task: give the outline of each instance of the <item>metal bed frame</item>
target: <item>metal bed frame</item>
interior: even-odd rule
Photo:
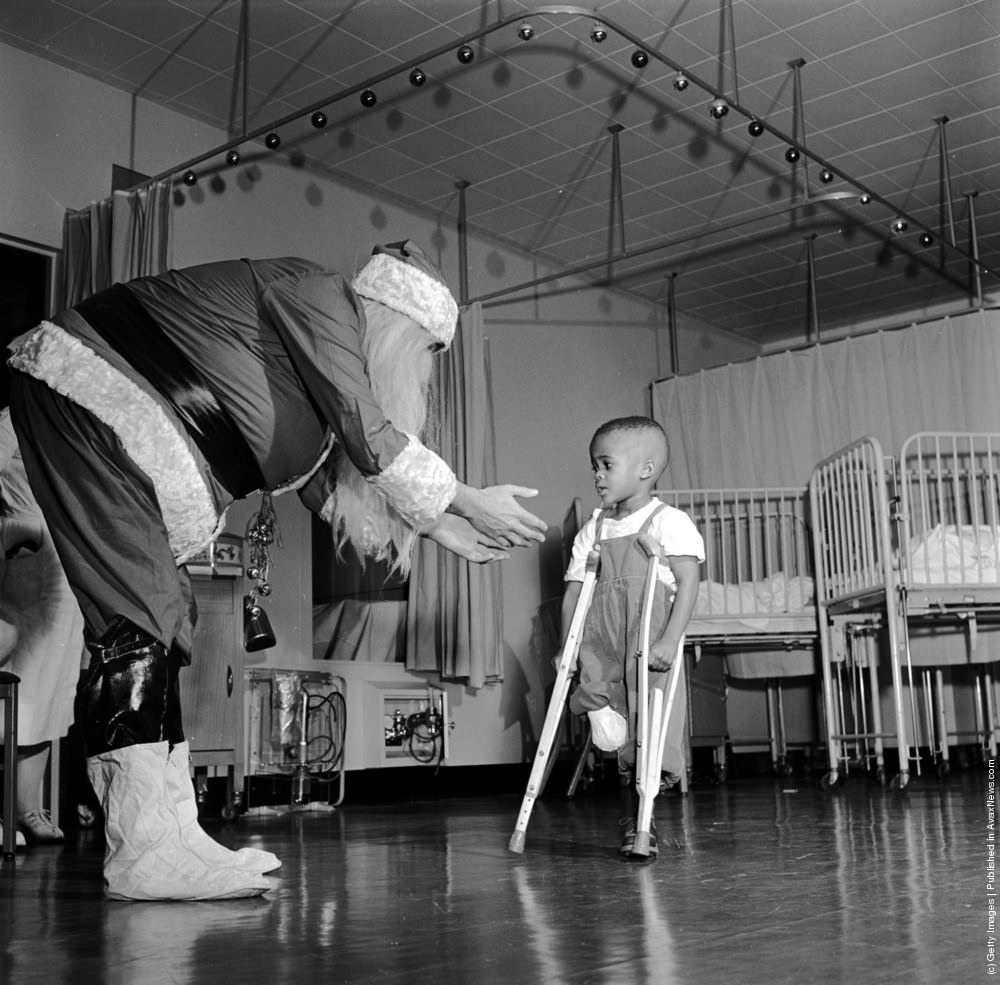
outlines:
[[[896,460],[886,457],[875,437],[860,438],[817,464],[810,481],[829,772],[823,784],[833,788],[857,761],[885,779],[885,740],[896,738],[900,769],[890,782],[900,790],[909,783],[911,768],[920,776],[925,747],[942,775],[949,769],[949,737],[974,735],[991,757],[997,754],[997,722],[993,681],[987,665],[981,664],[975,686],[976,723],[974,730],[948,732],[941,668],[915,670],[910,648],[911,624],[918,622],[965,630],[971,663],[974,657],[979,624],[1000,616],[1000,433],[919,432],[906,439]],[[882,722],[877,640],[887,637],[894,731],[887,731]]]
[[[752,656],[752,651],[769,651],[767,662],[774,675],[764,677],[768,727],[767,739],[742,741],[741,745],[769,745],[774,771],[788,773],[786,736],[781,678],[793,672],[792,667],[774,669],[772,650],[816,649],[819,633],[813,590],[812,542],[809,528],[807,490],[803,488],[748,488],[734,489],[661,490],[656,493],[661,500],[689,514],[705,540],[706,558],[698,602],[685,636],[696,663],[705,650],[723,656],[732,649]],[[724,778],[727,735],[717,736],[716,770]],[[698,681],[688,674],[689,722],[692,718],[690,704]]]

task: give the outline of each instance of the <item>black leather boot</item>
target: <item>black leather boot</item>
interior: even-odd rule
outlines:
[[[166,740],[172,745],[183,741],[178,683],[179,660],[166,645],[124,617],[118,617],[98,640],[86,643],[90,654],[90,665],[83,675],[77,691],[75,710],[76,721],[82,733],[87,757],[133,745]]]

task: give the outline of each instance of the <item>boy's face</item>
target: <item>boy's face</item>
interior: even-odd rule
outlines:
[[[593,441],[590,451],[595,488],[604,507],[626,500],[641,490],[643,481],[649,476],[651,469],[644,442],[640,435],[633,435],[626,432],[614,432],[599,436]]]

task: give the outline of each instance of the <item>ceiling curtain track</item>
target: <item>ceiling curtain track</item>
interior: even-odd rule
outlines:
[[[734,231],[776,216],[801,209],[803,203],[798,202],[774,209],[694,234],[686,233],[656,241],[641,247],[631,249],[614,258],[615,262],[634,259],[674,247],[688,246],[695,240]],[[513,286],[500,289],[471,299],[469,303],[480,302],[488,307],[490,302],[496,302],[510,295],[526,291],[560,280],[577,276],[608,265],[608,259],[603,257],[526,281]],[[634,270],[624,276],[639,276],[650,272],[648,268]],[[956,286],[964,288],[964,282],[953,281]],[[610,286],[603,282],[599,282],[596,286]]]
[[[212,158],[232,152],[242,143],[262,137],[330,105],[373,88],[383,81],[413,70],[441,55],[459,49],[516,23],[523,23],[526,17],[581,17],[591,24],[597,22],[637,47],[633,57],[637,68],[655,59],[680,74],[715,100],[723,100],[727,106],[753,124],[755,134],[768,133],[854,188],[869,202],[877,202],[914,227],[930,233],[922,223],[836,166],[810,151],[792,136],[786,134],[741,104],[736,88],[735,39],[733,35],[731,6],[722,10],[729,28],[729,40],[732,56],[733,91],[727,96],[719,90],[722,85],[714,85],[696,75],[625,28],[596,11],[575,5],[543,4],[527,12],[520,11],[444,44],[320,100],[171,167],[132,187],[134,191],[154,182],[172,179],[180,173],[196,177],[191,170]],[[531,281],[485,296],[469,299],[468,303],[513,293],[537,285],[537,281]],[[966,249],[950,243],[951,249],[970,261],[974,259]],[[980,270],[998,276],[997,272],[980,264]]]

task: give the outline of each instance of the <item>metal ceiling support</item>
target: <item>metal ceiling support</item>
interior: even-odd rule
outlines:
[[[806,63],[805,59],[801,57],[787,62],[793,73],[793,134],[802,149],[803,156],[791,162],[793,176],[801,162],[804,196],[808,202],[810,196],[810,192],[807,163],[808,157],[806,146],[805,122],[804,113],[801,74],[801,69]],[[797,184],[793,177],[792,187],[792,196],[794,201],[797,190]]]
[[[678,246],[690,247],[694,241],[704,237],[722,235],[754,224],[801,207],[797,204],[779,209],[771,209],[752,216],[695,233],[686,231],[680,235],[659,239],[651,243],[625,251],[615,261],[626,261]],[[609,264],[606,258],[589,261],[509,287],[500,289],[472,299],[473,301],[486,302],[521,291],[530,290],[548,283],[586,273]]]
[[[459,193],[459,200],[457,226],[459,254],[459,304],[465,306],[468,302],[468,284],[469,280],[468,259],[467,201],[467,190],[471,184],[468,180],[459,180],[454,184]]]
[[[975,306],[981,308],[983,304],[983,296],[980,265],[979,260],[979,248],[976,221],[975,200],[978,195],[978,191],[972,190],[962,193],[968,202],[970,251],[972,258],[970,266],[970,295]]]
[[[948,159],[947,141],[945,127],[950,119],[945,115],[935,119],[939,135],[939,156],[941,207],[940,234],[943,240],[945,232],[945,222],[947,222],[948,240],[954,248],[957,244],[952,202],[952,191],[950,171],[950,163]]]
[[[728,35],[731,78],[732,78],[732,88],[731,93],[733,102],[739,103],[739,87],[736,56],[736,44],[732,0],[725,0],[724,7],[725,23]]]
[[[670,353],[670,366],[672,375],[680,374],[679,357],[678,330],[676,310],[676,272],[671,272],[669,279],[667,306]]]
[[[245,140],[247,132],[248,110],[249,74],[250,5],[250,0],[242,0],[240,24],[242,88],[242,115],[241,136]]]
[[[620,252],[624,253],[626,249],[621,172],[620,133],[624,130],[624,126],[620,124],[613,124],[607,128],[612,137],[612,151],[610,205],[608,241],[608,255],[609,259],[615,255],[614,233],[617,225]]]
[[[820,334],[816,286],[815,253],[815,245],[816,234],[812,233],[804,237],[806,244],[807,270],[807,297],[806,330],[807,339],[817,343],[821,341]]]

